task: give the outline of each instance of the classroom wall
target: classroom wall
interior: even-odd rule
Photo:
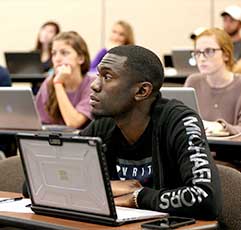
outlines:
[[[98,50],[103,46],[110,33],[111,27],[115,21],[120,19],[126,20],[133,26],[137,44],[145,46],[153,50],[161,57],[165,53],[169,53],[173,47],[189,47],[193,45],[189,37],[190,33],[196,28],[202,26],[208,27],[213,26],[221,27],[222,23],[220,13],[225,6],[232,4],[238,4],[241,6],[240,0],[139,0],[67,0],[20,0],[0,0],[1,13],[0,16],[1,28],[0,51],[0,64],[5,66],[5,61],[3,55],[3,51],[28,51],[33,49],[40,26],[47,20],[54,20],[60,23],[62,30],[76,30],[84,37],[88,44],[92,58]]]

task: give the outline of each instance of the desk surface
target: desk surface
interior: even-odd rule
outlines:
[[[46,74],[14,74],[16,75],[12,74],[14,75],[10,75],[12,82],[41,82],[46,78]]]
[[[84,230],[91,230],[110,229],[115,230],[113,229],[132,230],[141,230],[141,224],[144,222],[139,222],[128,224],[123,225],[119,227],[109,227],[107,226],[88,223],[58,218],[40,215],[27,213],[22,213],[2,212],[0,210],[0,217],[4,217],[8,218],[9,217],[13,219],[23,221],[27,224],[28,224],[28,222],[32,224],[32,227],[35,223],[37,224],[44,222],[49,224],[56,225],[55,224],[63,226],[63,228],[70,229],[70,228]],[[196,223],[195,224],[179,228],[178,229],[182,230],[186,229],[186,230],[190,229],[194,230],[209,229],[217,229],[217,222],[215,221],[196,221]],[[0,197],[16,197],[20,194],[4,192],[0,192]],[[21,227],[21,223],[16,226]],[[9,226],[11,222],[11,220],[10,219],[9,222]],[[1,220],[0,218],[0,222],[1,224]]]
[[[212,151],[216,152],[217,159],[224,160],[236,160],[241,161],[241,135],[236,135],[232,137],[222,138],[208,138],[208,142],[211,150]]]
[[[173,83],[182,85],[184,84],[187,77],[186,75],[178,74],[176,75],[165,75],[164,79],[164,83]]]

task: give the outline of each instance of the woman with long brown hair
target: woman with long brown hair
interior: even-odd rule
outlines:
[[[46,72],[52,67],[51,56],[51,47],[53,39],[60,31],[60,27],[59,24],[53,21],[46,21],[41,27],[39,31],[37,39],[36,44],[34,51],[36,51],[40,52],[41,58],[41,62],[43,63],[43,67],[45,73]]]
[[[43,83],[37,95],[36,102],[37,100],[37,107],[40,113],[41,119],[44,124],[64,124],[70,127],[77,128],[81,128],[86,125],[91,118],[89,101],[90,89],[90,85],[94,78],[85,75],[89,71],[90,59],[88,49],[86,43],[78,33],[71,31],[69,32],[62,32],[54,38],[52,48],[52,58],[54,73],[53,75],[48,77]]]

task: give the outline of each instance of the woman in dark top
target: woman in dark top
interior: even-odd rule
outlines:
[[[44,72],[48,72],[52,67],[51,54],[51,50],[53,38],[60,32],[60,27],[56,22],[50,21],[48,21],[42,25],[39,31],[36,44],[34,51],[39,52],[40,52],[43,69]],[[32,85],[32,90],[34,94],[35,95],[36,95],[41,85],[42,84],[38,82],[34,82]]]
[[[41,26],[38,36],[36,46],[34,50],[37,51],[39,51],[41,55],[41,60],[43,64],[44,72],[46,72],[52,67],[51,56],[51,46],[53,38],[60,32],[60,28],[58,24],[57,23],[52,21],[48,21]]]
[[[11,86],[11,79],[9,74],[6,68],[5,68],[1,66],[0,67],[0,84],[1,88],[3,86]]]
[[[16,155],[16,150],[15,137],[11,135],[0,135],[0,158],[3,158],[5,154],[5,156],[9,156]],[[7,87],[11,86],[11,79],[9,74],[6,68],[0,66],[0,87],[2,87],[6,86]],[[4,155],[2,154],[3,152],[4,154]]]

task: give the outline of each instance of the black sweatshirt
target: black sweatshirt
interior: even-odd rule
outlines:
[[[151,122],[153,122],[152,137],[152,158],[153,180],[153,188],[146,187],[139,193],[137,201],[140,208],[145,209],[167,212],[172,215],[191,217],[202,219],[215,219],[218,215],[221,208],[221,191],[219,178],[217,170],[210,153],[201,119],[195,112],[180,102],[175,100],[167,100],[159,96],[152,107],[151,116]],[[80,135],[101,137],[107,147],[106,156],[109,172],[113,180],[115,178],[116,170],[116,163],[115,150],[111,144],[112,138],[112,134],[116,127],[115,121],[110,118],[102,118],[93,121],[87,128],[80,133]]]

